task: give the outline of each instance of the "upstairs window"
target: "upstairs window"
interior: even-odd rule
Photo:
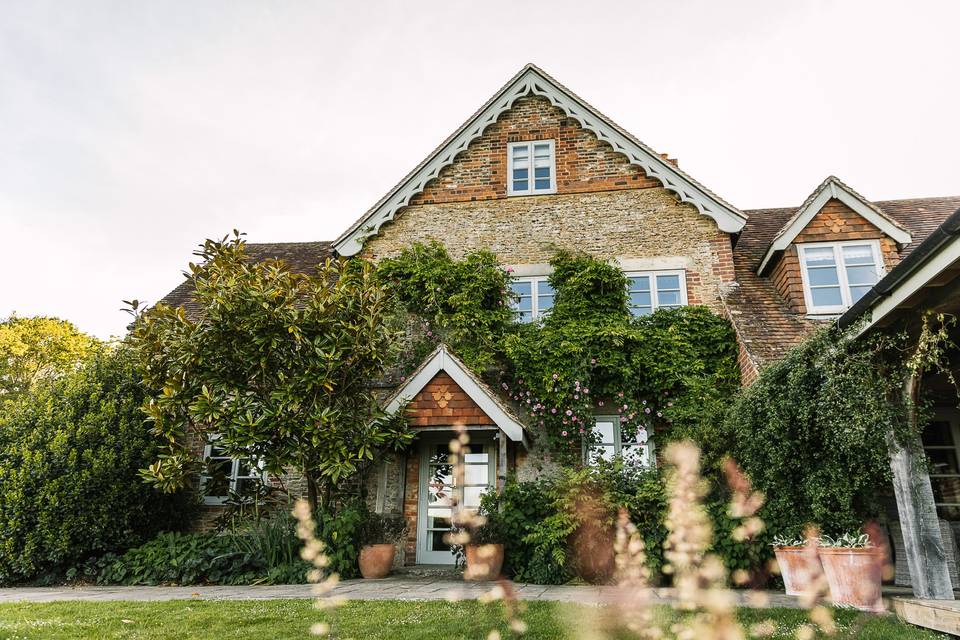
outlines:
[[[650,465],[650,445],[647,432],[643,427],[632,437],[624,432],[618,416],[597,416],[592,430],[595,439],[590,445],[587,451],[587,462],[602,460],[610,461],[619,455],[628,464],[645,467]]]
[[[235,458],[228,456],[222,447],[217,444],[218,435],[213,435],[204,450],[204,459],[207,464],[207,473],[201,476],[201,491],[204,495],[203,500],[206,505],[221,505],[227,502],[231,494],[245,496],[254,486],[264,480],[264,472],[257,460],[251,457],[243,458]]]
[[[555,145],[553,140],[508,143],[508,195],[522,195],[548,194],[556,192],[555,165]]]
[[[511,286],[514,296],[513,307],[517,322],[528,323],[546,316],[553,307],[555,292],[548,280],[547,276],[537,276],[535,277],[520,277],[513,280]]]
[[[866,294],[884,273],[878,240],[845,242],[804,244],[798,246],[807,312],[811,314],[839,314],[846,310]]]
[[[625,274],[628,280],[628,306],[633,316],[640,316],[647,315],[660,308],[677,308],[687,304],[687,298],[685,284],[685,274],[683,270],[668,271],[634,272]]]

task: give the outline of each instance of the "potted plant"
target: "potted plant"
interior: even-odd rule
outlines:
[[[819,561],[815,545],[810,545],[802,538],[776,535],[771,542],[787,595],[796,596],[802,595],[810,590],[812,582],[820,572]]]
[[[385,578],[391,571],[396,553],[396,547],[406,534],[407,528],[406,522],[401,516],[387,516],[380,514],[369,514],[360,528],[361,548],[359,556],[359,568],[362,576],[367,579]]]
[[[470,581],[480,581],[493,580],[500,576],[504,560],[504,533],[499,511],[488,511],[481,508],[480,513],[468,518],[466,522],[455,528],[454,537],[464,543],[457,549],[458,561],[465,561],[464,579]]]
[[[830,588],[832,599],[835,604],[851,606],[862,610],[873,611],[884,611],[881,593],[883,554],[881,550],[873,545],[866,534],[858,535],[845,534],[839,537],[822,536],[819,542],[818,553]]]

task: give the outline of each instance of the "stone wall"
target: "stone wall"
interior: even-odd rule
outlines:
[[[729,237],[718,229],[713,220],[701,215],[692,205],[680,203],[662,187],[576,194],[516,197],[496,200],[413,206],[404,209],[394,222],[384,227],[379,235],[370,239],[362,255],[373,260],[396,255],[414,242],[440,241],[456,259],[482,247],[494,251],[504,266],[545,265],[558,249],[582,251],[601,258],[620,260],[625,270],[685,269],[689,303],[714,305],[725,284],[733,281],[733,260]]]

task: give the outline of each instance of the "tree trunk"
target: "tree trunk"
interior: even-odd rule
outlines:
[[[926,460],[917,430],[917,408],[916,403],[919,387],[918,375],[912,374],[905,382],[903,390],[904,398],[908,411],[909,440],[901,446],[892,432],[887,436],[896,499],[911,581],[915,596],[919,598],[953,600],[954,597],[931,484],[927,469]]]
[[[319,498],[317,484],[311,472],[305,469],[304,469],[303,473],[306,481],[308,494],[308,499],[312,513],[316,514],[319,506]]]

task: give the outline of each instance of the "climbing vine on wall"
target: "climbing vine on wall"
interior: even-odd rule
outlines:
[[[807,522],[817,523],[831,536],[860,528],[866,518],[880,515],[882,494],[890,492],[889,437],[894,437],[909,446],[926,420],[922,399],[905,398],[903,386],[910,372],[951,374],[947,363],[957,350],[947,334],[955,320],[941,316],[924,318],[920,339],[911,341],[902,333],[879,333],[858,337],[856,327],[845,332],[831,327],[818,332],[763,371],[757,382],[744,392],[731,407],[719,434],[729,453],[751,477],[755,486],[768,495],[762,514],[773,534],[799,535]],[[913,420],[912,411],[920,411],[919,419]]]
[[[560,251],[552,259],[553,274],[549,278],[556,292],[554,309],[542,322],[519,324],[512,321],[509,273],[498,265],[495,255],[483,250],[454,261],[439,244],[414,246],[380,264],[379,273],[413,321],[409,351],[416,353],[403,362],[409,368],[441,339],[525,411],[540,443],[562,463],[579,463],[585,441],[589,443],[595,415],[614,415],[626,439],[658,431],[663,439],[686,434],[697,425],[714,420],[714,410],[735,392],[739,384],[734,333],[728,322],[704,307],[692,306],[632,318],[627,306],[626,279],[618,267],[593,257]]]

